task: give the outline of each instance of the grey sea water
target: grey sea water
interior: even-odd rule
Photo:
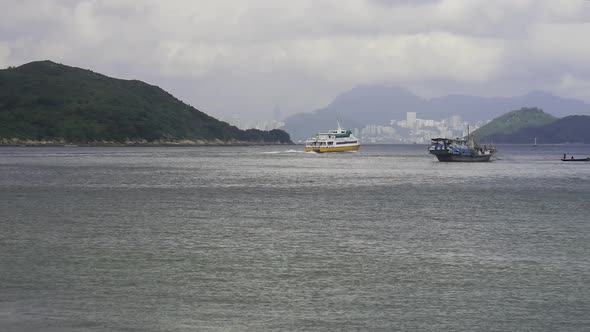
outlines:
[[[590,330],[590,163],[560,162],[563,153],[590,157],[590,146],[502,146],[495,162],[474,164],[438,163],[422,145],[403,146],[363,146],[358,153],[325,154],[301,153],[302,147],[101,148],[0,148],[0,331],[284,331],[586,331]]]

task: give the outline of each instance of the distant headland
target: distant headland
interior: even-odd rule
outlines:
[[[486,142],[524,144],[554,144],[577,143],[590,143],[590,116],[582,115],[574,115],[558,118],[546,113],[542,110],[538,108],[520,108],[522,109],[509,112],[497,118],[475,131],[474,134],[478,140]]]
[[[181,101],[160,88],[137,80],[125,80],[112,78],[84,69],[72,67],[48,61],[39,61],[0,70],[0,145],[33,145],[40,146],[63,145],[126,145],[155,146],[233,145],[292,144],[289,134],[282,130],[263,131],[254,129],[242,130],[212,117]]]

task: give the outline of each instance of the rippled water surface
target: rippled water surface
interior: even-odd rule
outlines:
[[[404,146],[363,146],[358,153],[325,154],[301,153],[302,147],[102,148],[0,148],[0,331],[220,331],[314,330],[501,331],[590,331],[590,162],[560,162],[563,153],[590,157],[590,146],[503,146],[494,163],[438,163],[422,145]]]

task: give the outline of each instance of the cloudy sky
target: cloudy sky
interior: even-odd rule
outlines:
[[[546,90],[562,96],[579,98],[590,102],[590,1],[584,0],[214,0],[0,0],[0,67],[15,66],[31,61],[45,59],[89,69],[119,78],[136,78],[162,87],[186,102],[212,115],[229,120],[232,116],[255,119],[270,118],[275,105],[279,105],[283,114],[310,111],[324,106],[340,93],[360,84],[385,84],[405,87],[423,96],[434,96],[452,93],[483,95],[518,95],[533,90]]]

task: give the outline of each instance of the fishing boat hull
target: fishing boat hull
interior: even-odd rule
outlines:
[[[454,154],[447,151],[440,151],[429,151],[437,157],[438,161],[443,162],[489,162],[491,158],[492,154],[483,154],[479,155],[475,154],[472,155],[468,154]]]
[[[563,158],[560,160],[565,161],[575,161],[586,162],[590,162],[590,157],[586,158],[579,159],[581,158],[575,159],[565,159]]]
[[[489,162],[493,154],[497,151],[494,146],[489,147],[485,146],[481,147],[475,143],[472,136],[469,131],[469,125],[467,138],[458,138],[454,139],[444,138],[431,138],[432,143],[428,149],[431,154],[435,155],[440,162]]]
[[[352,146],[346,146],[324,147],[325,146],[320,147],[306,146],[305,149],[306,152],[315,152],[319,153],[336,152],[340,152],[355,151],[359,150],[360,146],[361,145],[356,145]]]

